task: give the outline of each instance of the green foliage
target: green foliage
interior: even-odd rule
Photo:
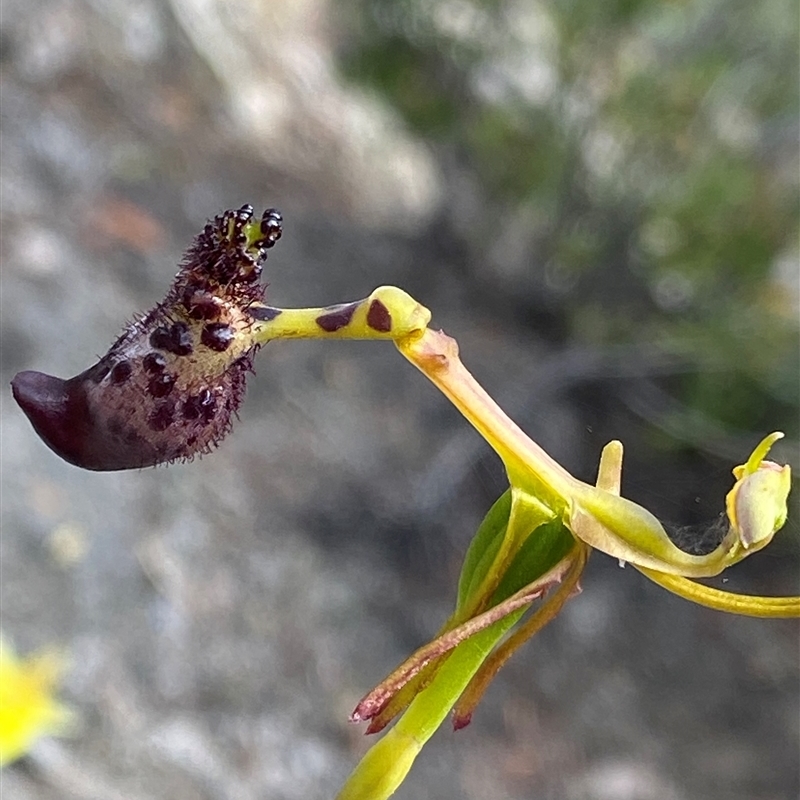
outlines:
[[[489,510],[472,540],[465,556],[458,585],[457,609],[460,609],[485,578],[496,556],[506,532],[506,528],[511,510],[511,490],[507,489],[498,499]]]
[[[526,537],[492,596],[491,607],[501,602],[552,568],[563,559],[574,546],[574,538],[559,519],[537,527]],[[511,489],[500,496],[490,509],[472,540],[465,556],[459,581],[457,610],[461,608],[485,579],[493,564],[505,536],[511,507]]]
[[[528,537],[515,555],[492,597],[492,604],[500,603],[561,562],[574,547],[575,541],[571,533],[559,519],[537,527]]]

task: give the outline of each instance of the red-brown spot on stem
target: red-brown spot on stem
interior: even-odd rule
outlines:
[[[254,319],[260,321],[270,321],[274,319],[283,312],[279,309],[267,306],[258,305],[256,306],[251,306],[248,310],[249,315]]]
[[[374,299],[370,305],[367,315],[367,323],[369,327],[378,332],[388,333],[392,327],[392,319],[390,313],[381,300]]]
[[[323,330],[329,333],[335,332],[345,327],[350,323],[355,312],[359,304],[358,301],[334,307],[317,317],[316,322]]]

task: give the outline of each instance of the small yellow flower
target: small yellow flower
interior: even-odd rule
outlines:
[[[20,660],[8,641],[0,636],[0,768],[5,766],[28,752],[37,740],[43,737],[67,733],[74,720],[74,713],[55,699],[54,692],[65,669],[65,658],[51,648]]]

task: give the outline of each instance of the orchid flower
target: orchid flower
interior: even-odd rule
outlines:
[[[594,486],[576,479],[510,420],[462,364],[455,340],[429,327],[431,312],[398,287],[381,286],[363,300],[318,308],[282,309],[267,305],[259,278],[267,252],[281,236],[282,217],[270,208],[258,220],[249,205],[211,220],[189,250],[165,300],[128,327],[98,363],[68,381],[31,371],[18,374],[12,382],[13,394],[46,444],[70,463],[96,471],[135,468],[202,455],[217,446],[228,431],[244,395],[246,378],[258,348],[272,341],[297,338],[340,338],[390,340],[459,410],[503,460],[510,486],[488,512],[465,556],[454,611],[433,641],[421,648],[361,700],[352,715],[353,721],[369,721],[367,733],[379,732],[398,716],[396,724],[369,750],[339,794],[339,800],[378,800],[389,797],[401,783],[422,747],[452,709],[456,728],[467,724],[488,683],[516,649],[551,620],[579,589],[580,576],[593,549],[631,565],[667,590],[710,608],[758,617],[800,617],[800,599],[742,596],[702,585],[692,579],[713,576],[767,546],[786,520],[791,468],[765,459],[782,432],[767,435],[744,464],[733,469],[735,481],[725,504],[730,528],[717,548],[705,555],[690,555],[675,545],[653,513],[621,495],[623,447],[616,440],[605,447]]]

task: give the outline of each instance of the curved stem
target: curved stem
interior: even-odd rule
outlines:
[[[781,597],[767,597],[747,595],[728,592],[704,585],[680,576],[667,574],[646,567],[636,566],[638,570],[660,586],[687,600],[713,609],[747,616],[765,618],[800,618],[800,597],[795,596]]]
[[[562,513],[566,506],[566,500],[579,482],[520,429],[505,413],[469,372],[460,361],[457,342],[443,332],[426,329],[422,335],[397,339],[396,344],[401,353],[428,377],[437,387],[458,409],[499,455],[505,464],[512,485],[527,486],[535,485],[536,490],[533,494],[557,513]]]
[[[251,332],[254,344],[264,344],[272,340],[285,338],[298,339],[349,339],[390,340],[421,335],[432,317],[430,311],[401,289],[391,286],[383,286],[376,289],[365,299],[325,307],[293,309],[283,309],[262,305],[252,305],[248,310],[253,320]]]

